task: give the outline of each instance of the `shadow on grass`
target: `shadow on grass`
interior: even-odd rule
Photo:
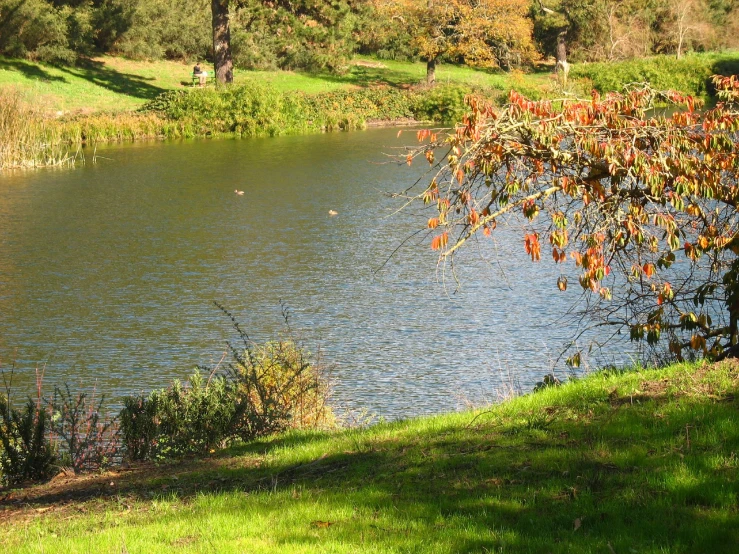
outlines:
[[[337,539],[353,544],[361,538],[395,535],[410,545],[439,536],[453,544],[455,552],[509,549],[539,552],[566,551],[575,545],[578,552],[739,552],[739,514],[736,509],[739,492],[739,427],[737,389],[719,398],[675,398],[665,391],[647,391],[642,396],[584,396],[579,406],[547,406],[505,419],[492,413],[467,426],[449,426],[433,432],[399,424],[365,431],[350,430],[339,434],[297,433],[236,448],[216,458],[166,466],[142,466],[116,475],[76,480],[55,489],[53,484],[11,494],[0,505],[27,504],[36,508],[89,499],[131,499],[144,501],[159,497],[186,499],[222,493],[239,493],[222,508],[223,512],[254,509],[253,497],[266,516],[287,517],[293,504],[299,512],[302,494],[328,514],[356,513],[356,518],[326,523]],[[316,440],[324,454],[306,454],[302,463],[287,463],[285,453]],[[316,541],[315,531],[298,524],[281,537],[306,545]],[[167,516],[174,519],[188,517],[174,513]]]
[[[390,69],[384,66],[374,66],[354,65],[348,73],[342,75],[330,73],[318,73],[311,75],[328,82],[344,84],[351,84],[362,87],[366,87],[382,85],[389,86],[395,88],[407,88],[414,85],[419,84],[421,80],[418,75],[404,71]]]
[[[71,75],[88,81],[96,85],[114,92],[137,98],[150,100],[167,90],[147,82],[154,78],[148,78],[133,74],[119,72],[106,66],[104,62],[92,60],[84,60],[74,67],[60,67],[59,69]]]
[[[46,82],[61,82],[68,83],[67,79],[62,76],[51,74],[42,67],[22,60],[0,58],[0,68],[7,70],[20,72],[28,79]]]

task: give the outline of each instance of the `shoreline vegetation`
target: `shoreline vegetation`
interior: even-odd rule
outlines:
[[[676,89],[695,96],[710,97],[709,76],[714,73],[739,73],[739,52],[719,54],[698,54],[674,60],[665,56],[608,64],[578,64],[573,67],[569,88],[564,92],[550,72],[491,73],[458,66],[440,66],[438,85],[429,88],[418,84],[424,71],[422,63],[357,60],[348,76],[279,72],[247,72],[230,87],[186,87],[176,77],[190,67],[172,62],[132,62],[106,57],[72,69],[16,60],[0,59],[0,133],[5,137],[0,148],[0,169],[68,165],[82,159],[80,145],[122,141],[229,136],[251,137],[361,129],[370,126],[431,122],[440,123],[459,120],[465,112],[464,96],[472,93],[502,105],[512,89],[532,99],[587,95],[592,87],[601,92],[620,89],[625,84],[647,80],[660,87]],[[76,90],[88,105],[65,111],[56,108],[69,103]],[[122,111],[110,111],[115,102],[129,109]],[[99,88],[96,99],[89,86]]]
[[[736,362],[678,364],[660,369],[604,370],[482,409],[333,431],[295,430],[175,463],[143,463],[81,476],[64,473],[43,485],[0,491],[0,543],[13,552],[186,552],[453,552],[735,552],[739,542],[737,504],[739,496],[739,419],[739,367]]]

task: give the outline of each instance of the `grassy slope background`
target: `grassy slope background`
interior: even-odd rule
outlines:
[[[329,433],[293,433],[262,442],[232,448],[207,459],[166,466],[143,466],[97,476],[58,478],[46,485],[5,493],[0,502],[0,540],[8,552],[94,552],[98,553],[205,552],[532,552],[674,553],[739,551],[739,366],[736,362],[711,365],[677,365],[665,369],[597,373],[586,378],[509,401],[484,411],[461,413]]]
[[[29,99],[44,106],[49,112],[82,112],[134,110],[165,91],[186,88],[190,83],[191,65],[169,61],[137,61],[105,56],[92,59],[79,66],[65,67],[0,57],[0,87],[15,87],[23,91]],[[707,95],[706,84],[711,73],[739,74],[739,52],[730,51],[723,53],[694,54],[679,60],[665,56],[608,64],[575,64],[571,74],[574,92],[587,94],[592,86],[603,92],[618,89],[627,83],[649,80],[657,88],[673,88],[695,95]],[[348,74],[341,75],[280,71],[253,71],[235,70],[235,84],[254,82],[265,84],[278,91],[300,91],[310,94],[357,87],[386,86],[403,88],[418,84],[425,78],[426,64],[364,58],[356,58]],[[461,84],[500,91],[503,96],[512,88],[533,96],[558,94],[556,83],[549,67],[535,73],[510,72],[491,72],[460,66],[441,64],[437,72],[438,83]]]
[[[78,67],[63,67],[0,57],[0,86],[16,86],[53,111],[133,110],[167,90],[183,89],[190,84],[192,65],[168,61],[141,62],[112,57],[95,58]],[[357,59],[347,75],[316,74],[282,71],[253,71],[235,70],[235,84],[254,81],[266,84],[279,91],[299,90],[310,94],[359,86],[387,85],[393,87],[404,87],[418,84],[425,76],[425,65],[420,63],[385,61],[379,62],[367,59]],[[440,65],[437,78],[440,83],[458,83],[505,90],[517,82],[534,88],[547,85],[550,81],[549,74],[495,74],[460,66]]]

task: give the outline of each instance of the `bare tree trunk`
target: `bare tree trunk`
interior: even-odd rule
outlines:
[[[566,31],[561,31],[558,36],[558,42],[556,52],[556,60],[555,71],[560,77],[560,83],[563,88],[567,86],[567,80],[570,66],[566,59],[567,55],[566,43],[565,41]]]
[[[427,70],[426,81],[427,85],[433,85],[435,82],[435,78],[436,78],[435,74],[437,62],[436,58],[427,60]]]
[[[221,83],[233,83],[233,67],[230,44],[229,9],[229,0],[211,0],[212,16],[213,42],[214,57],[216,78]]]

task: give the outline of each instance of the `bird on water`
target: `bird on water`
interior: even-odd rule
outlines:
[[[238,195],[244,195],[244,191],[241,191],[237,189],[236,188],[234,192]]]

